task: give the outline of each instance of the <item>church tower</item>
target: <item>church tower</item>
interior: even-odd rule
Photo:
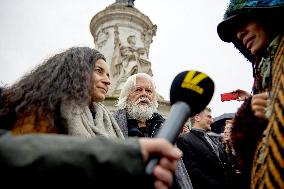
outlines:
[[[95,48],[105,55],[107,61],[110,67],[111,83],[112,83],[105,103],[111,111],[115,107],[113,106],[119,95],[122,87],[128,77],[136,73],[146,73],[153,76],[151,66],[149,59],[150,46],[153,41],[152,39],[156,34],[157,26],[152,23],[150,19],[136,8],[134,6],[134,0],[115,0],[117,1],[96,14],[92,19],[90,23],[90,30],[93,37],[94,38]],[[162,115],[167,115],[169,110],[169,102],[165,101],[161,96],[159,99],[159,109]]]

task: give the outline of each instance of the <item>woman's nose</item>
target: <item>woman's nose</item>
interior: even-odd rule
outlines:
[[[111,83],[110,79],[107,75],[106,77],[105,75],[104,82],[106,85],[110,85]]]

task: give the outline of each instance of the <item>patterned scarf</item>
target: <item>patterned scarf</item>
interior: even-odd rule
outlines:
[[[272,78],[270,94],[270,101],[271,113],[269,118],[269,122],[267,127],[263,134],[264,137],[262,139],[259,143],[256,150],[254,159],[253,164],[251,184],[251,188],[269,188],[277,189],[284,188],[284,179],[283,175],[284,169],[284,117],[284,97],[283,95],[284,87],[284,36],[283,34],[277,44],[279,45],[275,44],[278,47],[275,55],[273,58],[271,73]],[[277,41],[274,40],[272,45]]]

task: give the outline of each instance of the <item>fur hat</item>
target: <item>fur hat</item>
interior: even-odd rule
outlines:
[[[222,40],[225,42],[233,42],[235,46],[250,62],[254,63],[257,59],[257,57],[253,56],[249,50],[245,48],[245,46],[237,40],[234,39],[235,33],[239,27],[246,23],[249,20],[255,19],[262,20],[264,24],[267,24],[270,29],[277,34],[279,31],[283,32],[283,24],[277,20],[281,20],[284,14],[284,0],[230,0],[230,3],[228,7],[225,12],[223,21],[217,26],[217,31],[220,38]],[[274,35],[270,37],[275,37]]]
[[[253,0],[231,0],[229,5],[224,15],[224,19],[223,20],[217,27],[217,31],[220,38],[222,40],[226,42],[232,42],[233,38],[234,32],[238,26],[246,21],[252,17],[259,16],[264,16],[262,17],[270,20],[277,17],[279,19],[283,18],[284,12],[284,0],[257,0],[259,1]]]

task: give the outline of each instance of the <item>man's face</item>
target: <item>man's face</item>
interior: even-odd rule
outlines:
[[[136,80],[136,84],[134,87],[134,89],[132,89],[128,97],[128,101],[136,105],[141,106],[150,105],[153,101],[154,94],[152,85],[150,81],[145,78],[137,77]]]
[[[141,78],[137,77],[136,79],[136,83],[135,87],[131,90],[127,100],[127,111],[132,118],[143,122],[151,118],[154,113],[157,112],[157,107],[156,109],[154,102],[153,104],[154,95],[155,95],[153,90],[154,90],[150,81],[145,78]]]
[[[210,126],[213,121],[211,114],[211,111],[209,111],[205,109],[205,110],[196,116],[196,121],[198,124],[198,126],[199,128],[207,131],[207,130],[211,130],[211,127]]]

